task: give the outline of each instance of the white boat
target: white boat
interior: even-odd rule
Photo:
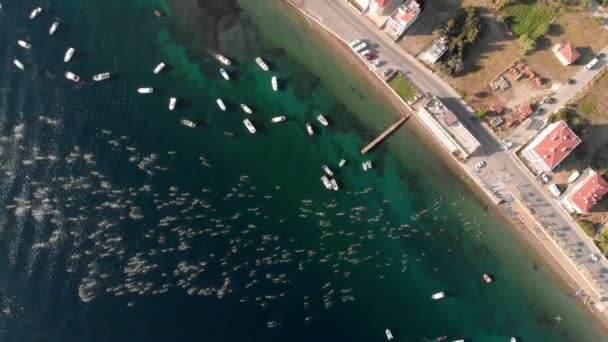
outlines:
[[[215,58],[223,64],[226,65],[231,65],[231,61],[227,58],[224,56],[220,54],[216,54],[215,57]]]
[[[510,340],[510,342],[517,342],[517,338],[513,337],[511,337]]]
[[[71,47],[69,48],[68,48],[65,54],[64,58],[64,62],[69,62],[73,56],[75,52],[75,49]]]
[[[367,161],[365,162],[368,170],[371,170],[372,169],[372,165],[371,161]]]
[[[354,48],[362,42],[362,40],[360,39],[356,39],[354,40],[350,43],[350,47],[353,48]]]
[[[262,70],[267,71],[269,70],[269,68],[267,64],[263,60],[261,57],[257,57],[255,60],[256,63]]]
[[[169,103],[169,107],[168,105],[169,110],[173,111],[175,108],[177,99],[175,97],[171,97]]]
[[[227,110],[226,109],[226,107],[224,103],[221,99],[217,98],[219,99],[216,99],[216,102],[219,108],[223,111]]]
[[[164,62],[159,63],[155,68],[154,67],[153,73],[156,74],[160,73],[164,68],[166,66]]]
[[[257,133],[255,128],[249,119],[247,119],[243,120],[243,122],[246,127],[251,134]]]
[[[328,190],[332,189],[332,186],[330,181],[328,177],[324,175],[320,177],[321,180],[324,185]]]
[[[334,175],[332,171],[331,170],[327,165],[322,165],[321,167],[324,172],[329,176],[330,176],[330,177]]]
[[[444,298],[445,298],[446,295],[445,292],[441,291],[443,292],[438,292],[432,295],[431,298],[434,300],[438,300]]]
[[[79,82],[80,78],[79,76],[75,74],[70,71],[66,71],[65,74],[66,79],[71,80],[75,82]]]
[[[334,191],[338,191],[339,189],[337,182],[335,179],[331,179],[330,181],[332,188]]]
[[[143,94],[150,94],[154,92],[154,89],[151,87],[141,87],[143,88],[138,88],[138,93]]]
[[[483,274],[483,278],[486,283],[488,283],[488,284],[493,282],[493,278],[489,275],[487,274]]]
[[[328,122],[324,116],[320,114],[321,115],[317,116],[317,120],[324,126],[328,126]]]
[[[186,119],[180,119],[180,123],[181,123],[186,126],[191,128],[195,128],[197,126],[196,123],[190,120]]]
[[[226,70],[223,67],[222,69],[221,67],[220,72],[222,76],[225,80],[230,80],[230,77]]]
[[[284,116],[279,116],[271,118],[271,122],[276,123],[280,123],[286,121],[286,117]]]
[[[31,44],[23,40],[19,40],[18,39],[17,44],[25,49],[31,49]]]
[[[311,124],[310,123],[306,123],[306,127],[307,131],[310,136],[314,135],[314,132]]]
[[[271,81],[272,88],[274,91],[278,91],[278,83],[277,78],[276,76],[272,76]]]
[[[106,73],[100,73],[93,76],[93,80],[95,81],[99,81],[106,80],[110,78],[110,73],[108,72],[104,72]]]
[[[244,112],[248,114],[252,114],[253,113],[252,109],[245,104],[240,104],[240,106]]]
[[[24,70],[24,66],[18,59],[14,59],[13,62],[13,64],[17,67],[22,70]]]
[[[363,170],[366,171],[368,170],[367,163],[368,162],[363,162],[362,165]]]
[[[49,31],[49,35],[53,35],[56,31],[59,25],[59,22],[55,21],[57,22],[52,22],[54,23],[50,26]]]
[[[37,7],[30,13],[29,18],[30,19],[34,19],[38,16],[39,16],[42,11],[42,9],[41,7]]]
[[[339,167],[343,167],[346,163],[346,160],[345,159],[341,159],[339,163]]]
[[[390,330],[388,329],[386,329],[385,332],[387,339],[388,340],[390,341],[391,340],[394,338]]]

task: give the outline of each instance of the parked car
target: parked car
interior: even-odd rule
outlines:
[[[393,69],[389,68],[388,68],[386,69],[382,72],[382,75],[385,77],[387,77],[393,73]]]
[[[384,62],[378,59],[375,60],[371,62],[370,61],[370,66],[374,69],[375,69],[381,65]]]
[[[561,192],[557,186],[558,185],[552,184],[551,183],[548,187],[548,188],[552,195],[556,196],[554,197],[559,197],[561,194]]]
[[[363,56],[365,56],[371,53],[371,50],[370,49],[366,49],[362,51],[359,53]]]
[[[598,254],[597,256],[595,253],[591,253],[590,255],[590,259],[594,262],[598,262],[599,260]]]
[[[365,58],[369,61],[371,61],[377,58],[377,56],[371,53],[370,53],[366,55],[365,54]]]
[[[506,150],[510,149],[513,145],[513,142],[509,140],[506,140],[503,146],[503,149]]]
[[[585,65],[585,69],[590,70],[599,62],[599,60],[596,56],[596,58],[594,58]]]
[[[550,177],[545,173],[544,173],[540,175],[539,179],[540,179],[542,183],[548,183],[550,181]]]
[[[484,167],[486,166],[486,162],[485,161],[481,161],[475,164],[475,169],[479,170]]]

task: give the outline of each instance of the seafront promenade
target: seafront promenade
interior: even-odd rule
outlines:
[[[595,263],[590,257],[591,253],[601,254],[597,248],[568,215],[525,168],[515,155],[513,150],[502,150],[502,143],[487,126],[478,120],[472,110],[449,85],[418,61],[395,44],[392,39],[376,29],[372,22],[362,16],[345,1],[305,0],[286,0],[305,15],[345,43],[358,39],[365,39],[373,43],[380,58],[387,62],[384,67],[402,71],[422,90],[436,96],[458,116],[461,122],[475,137],[482,144],[467,160],[458,164],[469,177],[474,182],[494,201],[494,196],[502,200],[501,208],[516,224],[527,229],[523,234],[536,240],[547,255],[559,265],[564,274],[573,282],[572,286],[583,290],[592,297],[595,310],[607,314],[605,303],[608,299],[608,262],[604,257]],[[370,71],[372,75],[381,79],[380,74],[384,69],[380,68],[376,72]],[[485,161],[485,167],[478,170],[474,167],[480,161]]]

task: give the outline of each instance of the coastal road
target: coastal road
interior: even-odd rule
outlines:
[[[482,145],[464,165],[467,172],[474,175],[487,185],[502,186],[504,191],[524,196],[525,204],[533,212],[536,219],[542,223],[548,234],[557,239],[563,250],[570,254],[569,259],[564,253],[564,257],[576,265],[577,269],[588,278],[597,280],[588,281],[588,287],[595,289],[595,293],[591,293],[595,298],[604,297],[608,294],[608,280],[604,279],[604,275],[608,270],[608,262],[604,257],[598,262],[589,262],[588,255],[600,252],[589,238],[574,224],[571,219],[530,173],[516,160],[511,151],[501,150],[502,143],[487,126],[478,120],[474,112],[449,85],[414,58],[399,47],[387,36],[376,28],[369,20],[355,12],[345,1],[301,0],[291,2],[346,43],[358,38],[371,42],[380,59],[387,61],[386,67],[402,70],[421,89],[437,96],[461,119],[461,123],[471,131]],[[488,165],[476,173],[474,166],[481,159]]]

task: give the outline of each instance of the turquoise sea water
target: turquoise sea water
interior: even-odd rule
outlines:
[[[605,339],[584,308],[572,296],[496,216],[484,213],[484,206],[406,126],[365,159],[357,151],[392,121],[396,112],[287,6],[279,0],[207,1],[181,0],[168,1],[70,0],[45,1],[43,14],[33,22],[26,17],[39,1],[4,1],[0,22],[0,171],[3,176],[0,186],[0,341],[382,341],[386,327],[401,341],[431,341],[442,335],[474,341],[506,341],[513,335],[524,341],[600,341]],[[334,169],[341,191],[327,192],[319,180],[323,163]],[[222,80],[212,54],[219,51],[232,58],[231,81]],[[92,73],[112,71],[110,82],[90,82]],[[264,73],[252,61],[261,54],[273,69]],[[69,68],[85,80],[75,85],[62,77]],[[202,127],[191,130],[179,124],[180,117],[196,120]],[[69,45],[78,49],[72,61],[64,64],[61,58]],[[47,36],[48,26],[58,17],[62,23],[55,36]],[[259,131],[249,135],[241,121],[248,116]],[[166,110],[170,95],[180,98],[176,112]],[[431,301],[431,293],[444,290],[450,295],[443,301]],[[271,74],[279,77],[281,90],[275,94],[270,87]],[[480,277],[485,272],[493,273],[497,282],[486,286]],[[163,60],[169,67],[159,75],[152,75],[152,68]],[[324,129],[313,118],[323,112],[331,124]],[[268,120],[279,113],[289,118],[284,124],[274,125]],[[25,51],[16,45],[17,38],[31,41],[33,49]],[[137,95],[137,87],[154,86],[154,95]],[[151,14],[158,6],[170,15],[162,21]],[[375,169],[364,173],[359,164],[369,158]],[[15,56],[27,66],[24,72],[11,66]],[[256,113],[245,115],[237,104],[248,103]],[[220,96],[229,108],[222,113],[214,102]],[[304,122],[312,122],[317,134],[308,137]],[[336,167],[342,157],[349,161],[343,169]]]

